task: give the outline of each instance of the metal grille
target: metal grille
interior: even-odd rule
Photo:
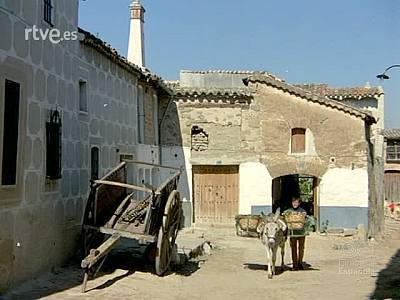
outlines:
[[[51,25],[53,25],[52,20],[52,12],[53,8],[52,4],[52,0],[44,0],[44,20]]]

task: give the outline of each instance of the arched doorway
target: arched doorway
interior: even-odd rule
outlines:
[[[319,214],[318,205],[318,178],[309,175],[301,174],[294,174],[277,177],[272,181],[272,207],[273,213],[279,207],[283,211],[291,207],[291,201],[293,197],[297,197],[301,199],[302,203],[301,206],[306,210],[308,214],[318,219]]]

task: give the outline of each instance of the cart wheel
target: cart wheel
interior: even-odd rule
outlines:
[[[165,208],[164,215],[162,220],[162,224],[159,230],[157,241],[156,268],[156,274],[160,276],[164,274],[167,271],[171,261],[172,256],[176,238],[180,227],[181,211],[181,204],[179,194],[175,189],[170,194],[167,201]]]

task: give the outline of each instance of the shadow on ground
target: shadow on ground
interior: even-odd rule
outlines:
[[[16,299],[36,299],[55,294],[76,287],[81,286],[83,279],[83,271],[80,266],[81,257],[77,257],[73,259],[64,267],[54,270],[50,273],[39,278],[23,284],[0,298],[5,300]],[[142,272],[155,274],[155,264],[150,262],[144,258],[146,248],[132,244],[130,240],[122,240],[118,246],[108,255],[101,268],[94,278],[112,274],[117,270],[124,270],[123,274],[118,274],[104,282],[96,286],[91,285],[91,288],[86,291],[106,289],[119,281],[137,272]],[[174,267],[163,276],[167,276],[174,273],[183,276],[189,276],[200,269],[199,264],[202,260],[187,260],[184,264]]]
[[[370,299],[378,300],[383,299],[400,299],[400,249],[398,249],[396,253],[392,256],[385,269],[383,269],[378,273],[377,278],[375,289],[372,295],[371,293]]]
[[[268,269],[268,265],[264,264],[250,263],[246,263],[245,262],[244,267],[251,270],[260,271],[267,271]],[[291,271],[291,267],[285,265],[282,267],[279,265],[277,265],[275,271],[276,269],[276,274],[274,275],[279,275],[286,271]],[[319,271],[319,269],[317,269],[313,268],[310,264],[305,263],[303,264],[304,268],[305,269],[298,272],[305,271]]]

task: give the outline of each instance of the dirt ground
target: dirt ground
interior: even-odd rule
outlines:
[[[285,266],[272,280],[267,279],[265,252],[259,240],[255,238],[236,237],[232,229],[206,229],[186,230],[180,233],[178,243],[180,248],[191,249],[207,239],[214,244],[213,255],[198,258],[187,263],[161,278],[153,274],[152,266],[145,265],[133,254],[141,252],[135,246],[125,243],[110,255],[96,279],[88,282],[88,293],[82,294],[80,288],[82,273],[77,262],[27,283],[8,294],[3,299],[182,299],[350,299],[400,299],[400,221],[387,220],[385,239],[365,242],[349,237],[324,236],[316,234],[307,237],[305,260],[307,264],[306,270],[294,272],[289,270],[291,265],[289,244],[286,245]]]

